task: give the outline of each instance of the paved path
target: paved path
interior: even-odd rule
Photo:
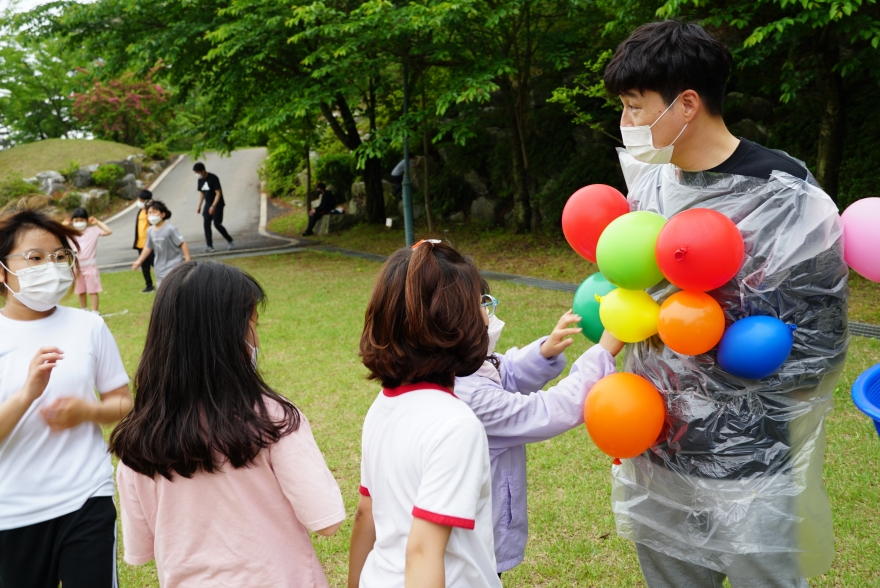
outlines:
[[[260,182],[257,172],[259,166],[266,156],[266,148],[254,148],[236,151],[226,158],[213,153],[201,158],[209,172],[215,173],[220,179],[226,204],[223,225],[234,239],[237,250],[287,247],[292,244],[290,240],[273,238],[261,235],[259,231],[261,199],[260,194]],[[185,155],[152,191],[155,199],[162,200],[172,212],[170,223],[179,229],[189,245],[191,253],[198,254],[204,249],[205,244],[202,215],[195,212],[198,200],[197,177],[192,170],[193,161]],[[98,264],[103,267],[134,262],[138,253],[132,248],[135,227],[136,209],[130,209],[113,219],[109,224],[114,231],[112,235],[101,239],[98,250]],[[215,229],[213,236],[214,245],[218,252],[226,252],[226,242]]]

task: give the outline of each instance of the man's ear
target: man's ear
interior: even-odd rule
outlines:
[[[702,103],[699,95],[696,91],[688,89],[682,92],[679,99],[682,106],[682,115],[686,123],[691,123],[703,109]]]

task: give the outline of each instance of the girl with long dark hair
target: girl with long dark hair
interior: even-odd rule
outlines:
[[[257,282],[244,272],[225,264],[195,261],[182,264],[165,277],[154,304],[143,355],[136,374],[134,410],[112,432],[110,446],[121,462],[117,472],[126,562],[136,565],[155,559],[161,586],[232,586],[327,587],[327,581],[311,543],[308,530],[326,536],[334,535],[345,517],[340,491],[314,440],[307,420],[292,404],[265,384],[257,368],[259,339],[256,328],[259,309],[265,304],[265,294]]]

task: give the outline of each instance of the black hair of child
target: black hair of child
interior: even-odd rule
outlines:
[[[81,218],[86,219],[90,218],[86,210],[82,208],[77,208],[72,211],[71,215],[71,219],[76,219]]]
[[[640,26],[622,43],[618,46],[604,73],[605,87],[610,94],[617,96],[633,91],[641,93],[651,91],[658,92],[668,106],[685,90],[694,90],[700,97],[708,113],[715,116],[721,116],[727,81],[731,70],[732,56],[726,45],[713,37],[699,25],[675,20],[665,20]]]
[[[138,197],[139,199],[144,201],[148,201],[152,199],[153,195],[151,191],[146,189],[143,189],[139,192]]]
[[[172,214],[171,212],[163,202],[158,200],[152,200],[149,205],[149,209],[154,209],[164,214],[164,220],[167,220],[171,218]]]

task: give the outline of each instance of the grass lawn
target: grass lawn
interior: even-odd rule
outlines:
[[[260,318],[260,366],[268,383],[293,401],[308,416],[317,441],[342,490],[348,512],[353,513],[358,494],[361,425],[367,410],[378,391],[378,385],[367,382],[357,353],[364,312],[379,264],[318,251],[233,260],[229,262],[253,274],[268,291],[269,305]],[[528,448],[530,535],[525,562],[504,576],[504,586],[535,587],[567,586],[624,587],[643,586],[633,546],[617,537],[610,507],[610,459],[597,450],[582,427],[560,437]],[[849,389],[857,374],[880,360],[880,341],[853,337],[846,372],[835,393],[837,406],[828,423],[828,445],[825,474],[834,512],[837,555],[832,572],[811,581],[811,586],[859,587],[880,586],[880,468],[877,436],[870,421],[857,412],[849,399]],[[572,295],[493,281],[493,293],[500,299],[499,316],[508,323],[498,348],[525,344],[547,333],[570,304]],[[102,312],[129,312],[105,319],[118,341],[128,373],[134,373],[143,345],[153,297],[137,293],[144,285],[139,271],[103,275]],[[345,586],[351,518],[334,538],[314,537],[314,543],[332,586]],[[119,571],[122,587],[158,587],[153,566],[130,567],[119,559]],[[579,337],[568,354],[569,364],[589,346],[587,340]]]
[[[16,146],[8,149],[0,150],[0,178],[13,174],[26,178],[34,176],[38,173],[51,170],[58,171],[69,166],[72,161],[82,166],[114,160],[122,160],[128,156],[142,152],[138,148],[110,141],[77,139],[47,139],[42,141]]]
[[[419,221],[415,227],[415,238],[441,238],[474,255],[483,269],[579,284],[589,275],[598,271],[598,267],[574,252],[564,239],[561,230],[518,235],[502,229],[491,229],[477,225],[450,223],[438,225],[430,234],[424,222]],[[363,224],[341,233],[317,237],[324,243],[343,248],[384,255],[388,255],[405,243],[402,225],[391,229],[380,226]],[[880,285],[871,282],[850,271],[850,320],[880,325]],[[307,223],[306,211],[302,208],[292,208],[289,214],[272,220],[267,228],[280,234],[297,237],[305,230]]]

